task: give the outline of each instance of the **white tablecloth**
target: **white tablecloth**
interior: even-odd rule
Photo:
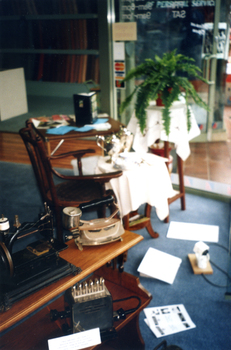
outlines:
[[[113,179],[110,181],[109,188],[112,188],[117,198],[122,217],[128,214],[132,211],[137,210],[141,204],[147,203],[156,208],[156,212],[160,220],[164,220],[169,214],[168,198],[172,197],[175,194],[171,183],[170,176],[167,169],[164,158],[150,154],[142,155],[146,162],[139,165],[135,164],[130,170],[123,170],[123,175],[117,179]],[[106,162],[109,157],[100,157],[98,163],[98,170],[101,172],[110,172],[116,170],[112,164]]]
[[[141,132],[138,124],[138,120],[135,116],[135,114],[133,114],[127,128],[130,131],[134,134],[133,149],[138,152],[147,152],[149,147],[157,140],[160,139],[164,141],[168,141],[174,143],[176,148],[176,153],[180,156],[182,160],[186,160],[190,154],[189,141],[199,135],[200,135],[200,130],[197,124],[195,117],[191,111],[191,128],[189,132],[187,131],[186,110],[186,104],[180,101],[176,101],[173,105],[171,109],[171,120],[170,133],[168,137],[163,129],[162,122],[162,111],[163,107],[158,107],[155,105],[150,105],[147,109],[147,126],[144,137]]]

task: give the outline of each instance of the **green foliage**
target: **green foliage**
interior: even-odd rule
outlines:
[[[174,101],[177,101],[181,95],[185,97],[187,108],[187,124],[189,131],[191,126],[190,115],[190,110],[188,104],[188,98],[191,97],[196,104],[208,110],[208,106],[203,101],[197,93],[194,87],[189,80],[192,77],[199,79],[207,84],[209,82],[200,76],[201,72],[200,68],[193,64],[194,59],[180,54],[176,54],[176,50],[166,53],[161,58],[155,54],[154,60],[146,58],[145,62],[134,68],[129,71],[124,80],[125,82],[134,78],[142,78],[140,85],[136,86],[131,94],[125,99],[120,108],[120,112],[123,112],[131,102],[136,95],[135,113],[138,120],[141,132],[144,133],[146,126],[146,110],[151,100],[156,100],[159,94],[163,101],[164,107],[162,111],[162,116],[164,128],[167,135],[169,135],[171,118],[170,117],[170,108]],[[182,76],[182,75],[188,75],[188,77]]]

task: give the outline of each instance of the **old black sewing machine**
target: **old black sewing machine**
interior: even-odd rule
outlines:
[[[45,203],[43,211],[36,222],[26,222],[21,224],[16,214],[13,232],[11,232],[10,227],[9,220],[3,216],[0,219],[0,311],[4,311],[10,308],[13,303],[62,278],[71,274],[76,274],[80,272],[82,268],[76,267],[59,257],[59,252],[67,248],[68,246],[54,238],[53,221],[53,217],[52,212]],[[111,195],[101,200],[97,200],[83,204],[78,208],[67,207],[63,209],[63,227],[69,232],[66,238],[70,239],[74,238],[77,247],[82,250],[83,246],[107,244],[121,239],[124,230],[120,218],[114,218],[119,209]],[[96,207],[112,205],[115,210],[108,218],[90,220],[86,221],[80,219],[83,211]]]
[[[27,222],[20,224],[19,219],[16,215],[13,232],[10,232],[9,220],[3,216],[0,220],[0,311],[4,311],[10,308],[13,303],[62,278],[71,274],[77,274],[82,270],[59,257],[59,252],[67,248],[67,245],[56,240],[53,235],[53,219],[51,210],[45,203],[43,212],[39,217],[37,222]],[[34,236],[36,240],[33,240]]]

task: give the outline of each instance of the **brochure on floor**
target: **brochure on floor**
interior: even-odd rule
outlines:
[[[191,329],[196,327],[192,321],[185,308],[183,304],[176,305],[172,305],[159,307],[155,307],[145,308],[144,311],[146,317],[144,321],[155,335],[157,338],[184,331]]]

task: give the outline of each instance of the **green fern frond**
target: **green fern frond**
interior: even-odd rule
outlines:
[[[165,108],[163,108],[162,113],[162,118],[164,129],[165,131],[167,136],[169,135],[170,131],[171,118],[170,114],[170,110],[169,108],[165,106]]]
[[[146,108],[148,107],[152,97],[152,92],[147,85],[145,87],[138,89],[137,96],[137,98],[135,106],[135,110],[136,116],[138,119],[139,124],[142,135],[143,134],[145,130],[146,126],[146,121],[147,117],[146,112]]]
[[[189,132],[191,128],[191,111],[188,105],[187,108],[187,131]]]
[[[133,91],[122,103],[120,107],[120,113],[121,113],[128,107],[132,100],[134,96],[135,95],[138,88],[138,85]]]
[[[193,77],[207,83],[209,82],[201,76],[201,69],[194,64],[195,60],[194,59],[177,53],[176,49],[170,52],[163,54],[162,58],[157,55],[155,55],[154,59],[146,59],[145,62],[130,71],[125,78],[124,81],[142,77],[142,81],[140,85],[135,87],[131,95],[127,97],[120,107],[120,111],[123,111],[128,106],[135,94],[137,98],[135,107],[136,116],[138,120],[142,134],[146,127],[146,110],[151,100],[155,100],[160,92],[162,97],[165,108],[163,108],[163,124],[167,135],[169,135],[171,118],[170,115],[170,108],[174,101],[178,101],[183,92],[186,96],[187,114],[187,125],[189,129],[191,124],[190,114],[190,110],[188,106],[188,97],[192,98],[196,104],[207,110],[209,110],[208,106],[201,98],[190,81],[189,78]]]

